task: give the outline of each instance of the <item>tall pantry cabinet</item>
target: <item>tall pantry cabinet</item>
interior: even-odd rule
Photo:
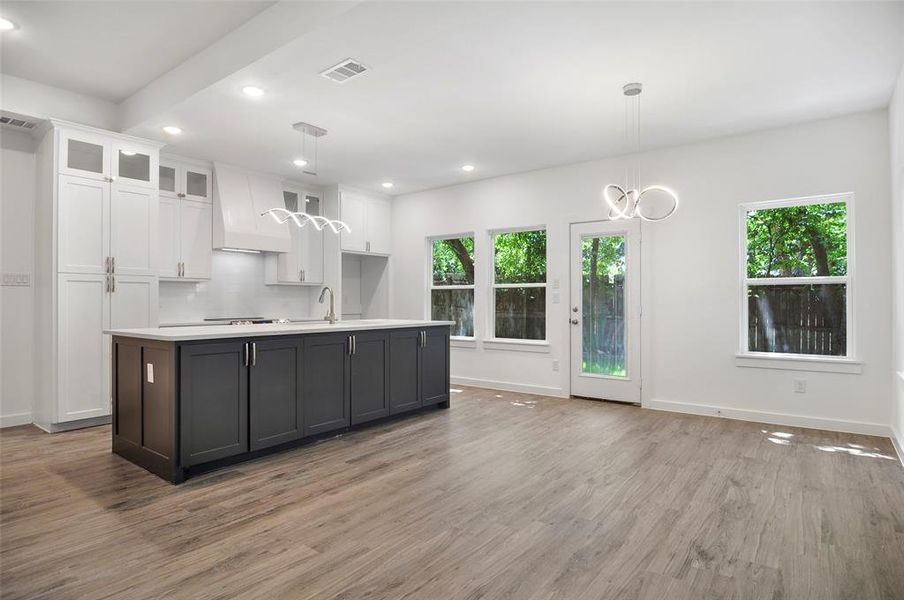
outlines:
[[[65,122],[52,120],[38,148],[35,267],[37,376],[34,422],[49,432],[97,422],[110,416],[111,344],[103,329],[157,326],[159,305],[157,267],[159,149],[163,144]]]

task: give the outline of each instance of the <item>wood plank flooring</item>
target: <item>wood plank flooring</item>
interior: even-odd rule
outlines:
[[[904,471],[886,439],[650,411],[623,405],[462,388],[445,410],[351,434],[193,479],[176,488],[111,453],[108,426],[49,436],[30,426],[0,431],[0,596],[4,598],[105,599],[341,598],[346,599],[728,599],[904,599]]]

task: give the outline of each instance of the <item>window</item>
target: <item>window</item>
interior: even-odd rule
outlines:
[[[742,348],[745,352],[837,357],[851,357],[851,278],[850,242],[852,198],[844,195],[761,203],[742,206],[742,230],[744,234],[742,308]]]
[[[431,319],[453,321],[452,335],[460,337],[474,337],[474,240],[473,236],[432,240],[432,276],[430,292]]]
[[[547,237],[544,229],[496,233],[493,237],[493,313],[492,321],[494,338],[504,339],[546,340],[546,313]]]

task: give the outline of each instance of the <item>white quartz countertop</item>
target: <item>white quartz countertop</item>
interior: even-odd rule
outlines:
[[[184,341],[269,336],[353,331],[408,328],[453,325],[453,321],[375,319],[359,320],[340,321],[332,325],[326,322],[306,322],[282,324],[230,325],[213,325],[127,329],[114,329],[104,330],[106,334],[163,341]]]

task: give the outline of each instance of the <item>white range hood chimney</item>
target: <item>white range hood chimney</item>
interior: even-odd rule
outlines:
[[[268,209],[285,207],[281,183],[278,178],[219,163],[214,163],[213,194],[213,227],[212,236],[214,249],[252,250],[270,252],[289,252],[291,247],[291,236],[287,224],[280,224],[268,215],[261,215]]]

